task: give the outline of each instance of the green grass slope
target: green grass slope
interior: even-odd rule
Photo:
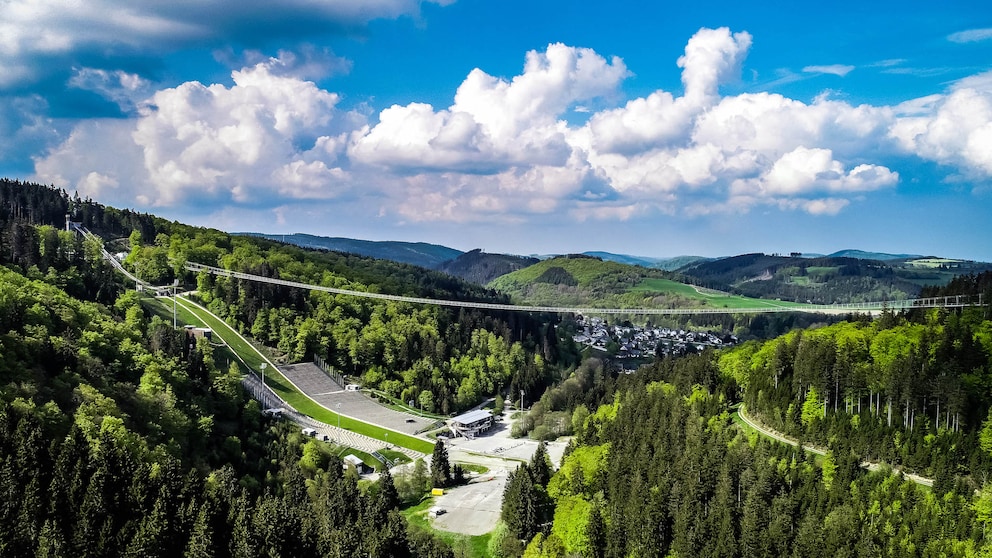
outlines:
[[[488,286],[509,295],[514,302],[535,305],[632,308],[698,308],[702,307],[739,308],[773,305],[790,305],[776,301],[757,300],[694,286],[678,281],[679,275],[660,270],[628,265],[586,256],[572,256],[552,258],[495,279]]]

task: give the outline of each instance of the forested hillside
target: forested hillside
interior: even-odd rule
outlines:
[[[310,249],[344,252],[379,259],[385,259],[400,263],[405,263],[431,269],[460,256],[462,252],[445,246],[420,242],[380,241],[372,241],[346,238],[318,236],[300,233],[285,235],[254,233],[237,233],[279,241]]]
[[[989,454],[981,448],[980,432],[992,406],[992,322],[984,318],[984,309],[971,309],[960,314],[934,310],[907,317],[886,315],[874,322],[843,323],[812,330],[799,330],[765,343],[750,343],[719,357],[719,367],[742,387],[748,411],[780,431],[823,445],[843,438],[860,457],[900,465],[949,482],[957,475],[969,475],[976,479],[989,472]]]
[[[898,300],[916,297],[921,286],[896,273],[892,266],[877,261],[838,257],[807,258],[776,256],[761,254],[746,254],[688,266],[679,271],[701,280],[722,285],[724,289],[747,296],[824,304],[886,300]]]
[[[956,276],[992,269],[992,264],[954,260],[920,260],[888,259],[884,261],[865,259],[856,254],[846,257],[835,255],[812,258],[751,253],[705,262],[696,262],[679,269],[679,272],[692,277],[706,285],[745,296],[825,304],[908,299],[917,297],[922,289],[946,284]]]
[[[474,284],[485,285],[498,277],[529,266],[538,262],[538,258],[499,254],[489,254],[477,249],[460,255],[456,258],[439,264],[436,268],[440,271],[463,279]]]
[[[753,342],[728,351],[664,360],[614,382],[600,379],[580,389],[554,388],[542,401],[541,412],[569,416],[577,436],[558,471],[551,477],[539,462],[520,467],[507,486],[501,522],[491,546],[495,556],[662,556],[727,557],[778,556],[811,557],[860,556],[985,556],[992,548],[986,535],[992,518],[992,485],[987,485],[992,459],[992,389],[992,326],[985,307],[958,312],[921,311],[798,331],[767,342]],[[748,433],[734,423],[732,404],[745,400],[749,414],[790,435],[829,449],[824,459]],[[903,479],[891,466],[916,470],[934,478],[932,490]],[[870,473],[861,466],[866,459],[884,462],[880,470]],[[573,388],[591,381],[577,372]]]
[[[139,294],[127,291],[102,259],[98,244],[58,229],[68,213],[127,253],[125,264],[151,283],[168,284],[176,277],[215,312],[293,362],[319,354],[364,382],[439,411],[462,409],[499,389],[526,390],[534,430],[567,420],[575,437],[557,473],[541,453],[507,479],[502,518],[489,544],[492,556],[797,556],[985,556],[992,552],[987,536],[992,508],[992,315],[987,307],[888,314],[788,332],[767,342],[752,341],[729,351],[662,360],[634,374],[616,376],[592,360],[578,366],[566,328],[523,315],[448,310],[320,293],[183,271],[187,260],[259,275],[358,290],[478,300],[503,300],[491,291],[410,266],[333,253],[315,253],[265,240],[238,237],[101,206],[43,186],[0,181],[0,483],[8,496],[0,507],[0,554],[14,556],[453,556],[451,549],[403,521],[389,474],[364,491],[323,444],[263,418],[257,403],[245,398],[237,365],[220,365],[209,342],[190,340],[147,310]],[[750,415],[781,432],[829,450],[822,460],[750,433],[735,423],[732,406],[742,401]],[[538,275],[554,285],[583,284],[599,262],[593,259],[571,268],[553,264]],[[961,278],[936,294],[987,293],[992,280],[982,275]],[[933,477],[932,490],[907,482],[890,465]],[[775,333],[791,324],[758,316],[747,325]],[[866,459],[886,463],[875,473],[861,467]]]
[[[154,284],[170,284],[176,278],[187,288],[197,290],[203,303],[238,329],[277,349],[289,363],[321,356],[347,374],[360,376],[363,384],[407,401],[415,400],[427,410],[447,413],[467,408],[503,388],[536,399],[555,378],[558,370],[578,359],[547,322],[530,315],[418,306],[310,291],[209,275],[191,275],[182,268],[186,262],[196,262],[251,274],[353,290],[446,299],[505,302],[497,293],[443,274],[410,265],[333,252],[316,252],[260,238],[234,236],[215,230],[198,228],[105,207],[90,200],[72,199],[60,190],[26,183],[3,182],[1,190],[6,211],[2,241],[13,262],[28,270],[36,264],[43,273],[51,252],[44,239],[62,238],[65,243],[80,241],[68,233],[34,224],[64,224],[66,212],[89,228],[116,240],[110,248],[128,253],[123,263],[142,279]],[[78,259],[84,250],[66,250]],[[94,245],[89,257],[98,255]]]
[[[408,530],[397,512],[398,499],[387,474],[374,490],[362,494],[353,475],[343,475],[341,461],[312,439],[305,443],[293,428],[262,421],[261,408],[242,393],[238,366],[218,367],[210,344],[202,339],[191,345],[183,331],[145,313],[137,294],[94,283],[109,273],[100,258],[59,234],[39,253],[0,250],[0,340],[0,484],[6,496],[0,506],[0,554],[5,556],[92,557],[405,556],[451,556],[450,551],[426,534]],[[73,289],[115,300],[112,304],[76,299],[59,286],[68,279]],[[26,235],[46,233],[26,226],[15,229]],[[24,270],[11,256],[23,263],[38,261]]]

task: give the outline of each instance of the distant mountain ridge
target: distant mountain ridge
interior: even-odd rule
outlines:
[[[414,265],[443,272],[478,285],[488,285],[522,299],[544,298],[537,292],[547,288],[584,290],[583,281],[573,276],[572,263],[560,269],[544,270],[525,282],[543,286],[523,286],[517,277],[505,283],[497,280],[551,259],[563,258],[592,258],[601,262],[680,274],[682,281],[713,289],[750,297],[824,303],[905,298],[916,296],[922,287],[943,285],[955,276],[992,269],[989,263],[849,249],[841,250],[828,255],[795,252],[787,255],[756,253],[714,258],[687,256],[664,258],[592,251],[562,256],[524,256],[486,253],[480,249],[465,252],[442,245],[421,242],[373,241],[336,237],[325,237],[300,233],[285,235],[257,233],[231,233],[260,237],[308,248],[343,252]],[[612,273],[635,282],[656,278],[653,274],[612,269]],[[614,296],[625,291],[617,288]]]
[[[660,269],[668,271],[673,271],[696,262],[705,261],[710,261],[714,259],[700,256],[694,256],[686,255],[667,258],[636,256],[599,251],[587,251],[582,254],[596,257],[606,261],[610,261],[630,265],[635,265],[655,269]]]
[[[910,254],[892,254],[876,252],[869,252],[856,249],[845,249],[830,254],[826,257],[842,257],[866,260],[889,261],[893,260],[922,258],[922,255]]]
[[[231,234],[259,237],[289,243],[305,248],[319,249],[349,253],[410,264],[432,269],[444,262],[455,259],[464,252],[441,245],[419,242],[387,241],[373,241],[334,237],[326,237],[300,233],[286,235],[245,232]]]
[[[599,251],[587,251],[582,254],[599,258],[605,261],[610,261],[630,265],[652,268],[661,259],[649,257],[636,256]]]

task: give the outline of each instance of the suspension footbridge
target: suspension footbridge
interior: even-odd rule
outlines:
[[[917,308],[958,308],[985,304],[984,295],[956,295],[937,297],[837,304],[801,304],[778,301],[754,299],[754,305],[749,307],[691,307],[669,308],[635,307],[614,308],[559,306],[538,306],[418,297],[345,289],[244,273],[195,262],[187,262],[184,267],[188,271],[263,283],[357,297],[415,304],[503,311],[595,315],[679,315],[776,313],[795,312],[831,314],[876,314],[887,310],[896,311]],[[117,270],[141,287],[159,291],[169,291],[174,287],[151,285],[128,271],[112,254],[101,248],[104,256]],[[100,239],[78,223],[68,223],[72,228],[89,238]]]

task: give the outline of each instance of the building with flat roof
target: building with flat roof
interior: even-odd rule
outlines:
[[[458,436],[462,436],[470,439],[481,433],[489,430],[494,425],[494,419],[491,411],[487,410],[475,410],[464,413],[446,421],[453,435]]]
[[[373,469],[367,465],[358,457],[352,454],[348,454],[342,459],[344,468],[346,469],[352,467],[360,474],[372,473]]]

